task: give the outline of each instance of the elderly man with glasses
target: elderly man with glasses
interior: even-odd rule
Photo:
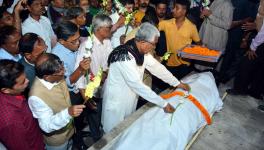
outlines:
[[[112,51],[108,58],[109,70],[104,92],[103,101],[102,121],[105,132],[108,132],[132,113],[136,110],[138,95],[151,102],[163,108],[165,112],[171,113],[174,112],[174,108],[168,103],[155,93],[148,87],[142,82],[143,78],[144,70],[147,69],[151,73],[170,85],[174,87],[179,87],[189,91],[189,86],[180,82],[161,64],[148,52],[155,49],[160,33],[156,27],[148,23],[143,23],[140,27],[136,34],[135,38],[129,41],[124,45],[118,47]]]
[[[47,150],[66,150],[71,148],[72,141],[70,140],[74,132],[73,117],[76,117],[80,115],[85,107],[85,105],[73,105],[71,104],[69,92],[64,77],[64,65],[62,61],[54,54],[47,53],[43,54],[37,58],[36,66],[36,77],[30,91],[28,103],[33,115],[33,117],[37,119],[40,127],[43,132],[44,140]]]

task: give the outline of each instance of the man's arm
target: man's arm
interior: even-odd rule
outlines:
[[[170,72],[161,64],[155,59],[154,59],[152,55],[148,54],[146,54],[144,62],[145,60],[146,64],[146,68],[149,72],[165,82],[174,87],[178,86],[180,83],[180,82],[177,78],[173,76],[171,72]]]
[[[264,43],[264,25],[262,25],[261,29],[256,36],[252,41],[250,47],[251,50],[256,51],[257,47],[263,43]]]
[[[40,128],[41,128],[44,132],[49,133],[53,131],[58,130],[64,127],[69,123],[71,118],[79,115],[84,107],[86,106],[82,105],[74,105],[77,106],[81,106],[77,108],[76,108],[73,106],[66,108],[58,113],[54,114],[51,108],[38,97],[34,96],[30,96],[28,101],[29,105],[30,108],[34,118],[37,118],[39,123]]]
[[[164,100],[154,92],[147,86],[146,86],[140,78],[140,75],[136,72],[138,72],[134,66],[134,62],[135,63],[132,59],[132,61],[129,61],[117,62],[114,64],[120,71],[124,79],[127,84],[134,92],[142,97],[147,100],[163,108],[164,107],[167,105],[167,102]]]
[[[145,58],[146,64],[147,62],[146,69],[151,72],[150,73],[154,75],[163,81],[174,87],[182,88],[183,89],[189,91],[190,89],[189,85],[182,83],[175,77],[172,74],[172,73],[167,70],[165,66],[164,66],[154,58],[153,57],[152,55],[148,54],[147,54]]]

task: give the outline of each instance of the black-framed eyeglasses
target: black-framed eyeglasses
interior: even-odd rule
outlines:
[[[147,41],[143,41],[150,44],[155,48],[156,47],[156,43],[154,43]]]
[[[80,43],[80,39],[78,38],[72,41],[65,41],[69,43],[70,43],[74,45],[78,45]]]

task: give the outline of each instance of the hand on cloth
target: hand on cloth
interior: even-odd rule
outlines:
[[[191,89],[189,85],[181,82],[176,88],[180,88],[188,92],[190,92]]]
[[[175,109],[172,105],[168,103],[163,109],[165,113],[172,113],[176,110]]]

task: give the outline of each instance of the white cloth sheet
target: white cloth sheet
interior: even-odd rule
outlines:
[[[206,122],[202,114],[198,108],[190,101],[179,96],[175,96],[168,100],[175,108],[179,103],[180,98],[185,102],[179,106],[175,112],[173,118],[171,126],[170,124],[171,114],[164,113],[163,109],[159,107],[154,107],[146,112],[138,119],[127,129],[125,130],[117,141],[110,149],[117,150],[179,150],[183,150],[195,132],[201,127],[206,124]],[[212,74],[207,72],[208,73],[195,74],[183,80],[183,82],[190,84],[191,88],[191,93],[208,111],[210,115],[214,113],[212,112],[219,111],[222,107],[223,103],[219,96]]]

